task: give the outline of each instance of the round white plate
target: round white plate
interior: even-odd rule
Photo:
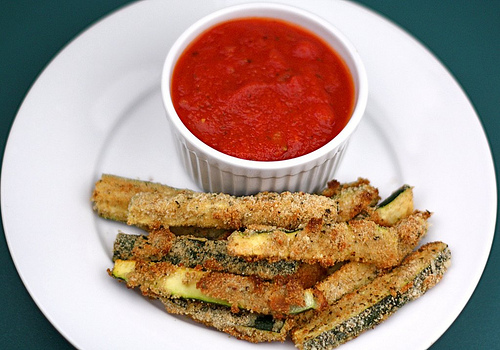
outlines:
[[[158,304],[148,300],[109,277],[106,271],[111,265],[111,244],[118,230],[133,232],[132,228],[96,218],[89,200],[94,183],[103,172],[166,183],[173,186],[194,188],[176,158],[163,110],[159,89],[162,64],[171,43],[188,25],[205,14],[237,1],[170,0],[140,2],[124,8],[94,25],[68,45],[48,66],[29,92],[15,120],[5,152],[1,188],[3,222],[10,251],[23,282],[44,314],[67,339],[78,348],[152,348],[156,346],[171,349],[252,349],[293,349],[293,343],[253,345],[164,312]],[[286,2],[303,7],[329,20],[351,38],[365,62],[370,84],[370,94],[366,118],[354,137],[337,178],[342,181],[351,181],[360,176],[369,178],[384,197],[404,182],[415,186],[416,207],[433,211],[432,226],[426,240],[442,240],[450,245],[453,255],[453,265],[441,283],[420,299],[406,306],[381,325],[345,345],[345,349],[423,349],[428,347],[449,327],[468,301],[483,271],[493,239],[497,202],[494,168],[487,140],[477,117],[466,96],[450,74],[425,48],[396,26],[374,13],[349,2],[326,0],[303,1],[290,0]]]

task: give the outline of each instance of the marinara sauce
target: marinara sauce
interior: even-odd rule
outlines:
[[[316,150],[330,141],[341,131],[350,118],[354,104],[354,85],[349,70],[339,55],[315,35],[297,26],[274,19],[250,18],[229,21],[216,26],[203,33],[183,52],[174,69],[171,89],[174,106],[181,120],[192,133],[206,144],[228,155],[250,160],[273,161],[294,158]]]

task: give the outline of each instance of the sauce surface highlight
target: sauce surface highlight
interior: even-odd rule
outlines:
[[[249,160],[272,161],[294,158],[312,152],[332,140],[346,125],[352,113],[354,104],[354,85],[349,70],[339,55],[320,39],[304,29],[282,21],[259,18],[251,18],[229,21],[218,25],[201,34],[183,53],[174,68],[171,93],[174,106],[181,120],[192,133],[206,144],[226,154]]]

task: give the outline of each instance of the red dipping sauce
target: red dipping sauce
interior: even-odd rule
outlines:
[[[171,93],[174,106],[181,120],[194,135],[211,147],[229,155],[249,160],[270,161],[290,159],[312,152],[329,142],[342,130],[349,120],[354,108],[354,83],[348,68],[340,56],[318,37],[306,30],[283,21],[259,18],[248,18],[229,21],[216,26],[203,33],[183,52],[173,71]]]

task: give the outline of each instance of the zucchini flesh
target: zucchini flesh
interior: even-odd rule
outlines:
[[[227,240],[216,241],[188,236],[174,237],[165,230],[156,230],[147,235],[134,235],[119,233],[116,238],[113,249],[113,261],[117,260],[142,259],[152,261],[166,261],[176,265],[181,265],[192,268],[200,266],[208,270],[221,271],[244,275],[255,275],[265,279],[272,279],[278,276],[289,276],[294,274],[298,271],[299,263],[295,261],[283,261],[269,262],[264,260],[253,262],[249,262],[243,258],[230,255],[227,250]]]
[[[332,349],[358,336],[363,332],[374,327],[386,319],[396,311],[410,301],[422,296],[425,292],[440,281],[451,262],[451,254],[447,244],[440,242],[433,242],[425,245],[405,259],[402,264],[352,293],[346,295],[337,302],[319,313],[308,324],[292,330],[292,339],[297,347],[302,350],[323,349],[321,350]]]
[[[112,272],[113,277],[124,281],[128,281],[130,275],[134,273],[136,265],[136,261],[132,260],[116,260]]]
[[[266,231],[261,227],[257,230],[250,228],[242,232],[236,230],[228,239],[228,250],[230,254],[258,260],[265,259],[289,259],[303,261],[309,263],[319,263],[325,266],[331,266],[342,261],[355,261],[373,264],[380,268],[388,268],[398,265],[406,255],[414,249],[420,240],[427,232],[430,213],[415,211],[412,215],[400,221],[397,225],[390,227],[381,226],[370,220],[355,220],[330,225],[312,220],[305,228],[292,231],[285,231],[279,228],[269,227]]]
[[[166,262],[157,263],[140,261],[118,259],[110,273],[113,277],[125,281],[130,288],[139,287],[144,295],[156,298],[176,298],[193,299],[219,305],[230,306],[234,309],[246,309],[257,313],[279,315],[294,314],[323,306],[321,295],[317,298],[312,289],[303,289],[292,281],[284,284],[261,281],[255,277],[249,277],[176,266]]]
[[[177,297],[194,299],[221,305],[230,306],[230,305],[227,301],[220,299],[211,297],[203,292],[197,287],[197,283],[202,279],[206,272],[192,269],[182,268],[176,268],[170,275],[160,278],[157,282],[156,288],[163,293],[170,293],[171,296],[175,298]]]
[[[206,272],[174,266],[166,266],[165,274],[149,278],[149,276],[138,276],[136,270],[141,268],[146,271],[140,262],[132,260],[123,260],[117,259],[111,272],[113,277],[126,281],[128,286],[139,286],[143,288],[143,293],[148,294],[151,292],[160,296],[175,298],[179,297],[199,300],[222,305],[229,306],[230,304],[226,301],[208,296],[199,290],[196,286]],[[155,276],[155,271],[151,273]],[[153,262],[150,266],[154,266]]]

